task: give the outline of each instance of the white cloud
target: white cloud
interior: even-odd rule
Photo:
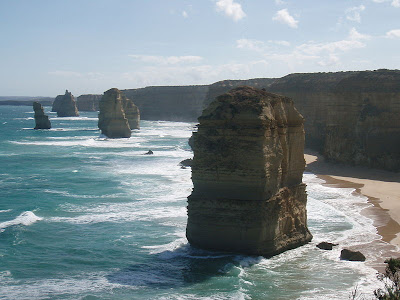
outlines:
[[[140,55],[130,55],[128,56],[141,61],[143,61],[141,62],[156,64],[169,65],[187,63],[196,63],[202,60],[203,58],[199,56],[162,56]]]
[[[392,38],[392,39],[396,38],[400,38],[400,29],[393,29],[395,30],[391,30],[386,33],[386,37],[388,38]]]
[[[360,5],[360,6],[353,7],[346,9],[345,14],[346,12],[346,18],[351,21],[355,21],[356,22],[361,23],[361,12],[365,10],[365,6],[364,5]]]
[[[282,9],[277,12],[273,18],[273,20],[287,25],[293,28],[297,28],[298,26],[298,21],[293,18],[294,17],[290,15],[287,9]]]
[[[246,15],[242,8],[241,4],[237,3],[232,0],[217,0],[216,5],[217,11],[222,12],[226,15],[231,18],[235,21],[238,21],[246,16]]]
[[[184,18],[188,18],[188,14],[185,10],[184,12],[183,10],[182,15]]]

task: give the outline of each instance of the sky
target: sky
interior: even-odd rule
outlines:
[[[112,87],[124,89],[158,85],[186,85],[209,84],[220,80],[281,77],[291,73],[344,71],[349,70],[400,69],[400,0],[33,0],[0,0],[0,96],[55,96],[63,93],[67,89],[77,96],[91,93],[100,94]]]

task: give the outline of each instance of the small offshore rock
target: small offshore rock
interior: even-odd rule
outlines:
[[[192,165],[193,159],[189,158],[190,159],[186,159],[180,162],[179,165],[183,168],[187,167],[191,167]]]
[[[334,246],[335,246],[339,245],[337,244],[326,242],[322,242],[316,245],[316,247],[320,248],[318,249],[327,250],[332,250]]]
[[[50,129],[51,127],[51,123],[48,116],[44,114],[44,112],[43,108],[41,104],[37,102],[33,102],[33,106],[35,122],[35,128],[33,129]]]
[[[352,251],[347,249],[343,249],[341,252],[340,259],[342,260],[353,261],[357,261],[364,262],[366,259],[364,255],[361,252],[357,251]]]

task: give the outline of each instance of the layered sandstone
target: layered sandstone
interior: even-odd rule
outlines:
[[[125,115],[128,120],[129,125],[131,130],[136,129],[140,129],[140,113],[138,107],[134,104],[132,100],[127,98],[123,93],[121,96],[122,97],[122,101],[123,109],[125,113]]]
[[[64,95],[58,95],[55,99],[53,103],[52,110],[52,112],[57,112],[57,116],[60,117],[72,117],[79,116],[78,110],[77,108],[75,99],[71,92],[70,93],[67,89]]]
[[[99,106],[100,111],[99,116],[98,126],[101,131],[101,133],[110,138],[129,138],[131,135],[131,130],[123,108],[123,99],[122,94],[117,88],[112,88],[104,93],[100,101]]]
[[[51,123],[48,116],[44,114],[44,110],[41,104],[37,102],[33,102],[33,106],[35,123],[35,128],[33,129],[50,129],[51,127]]]
[[[194,152],[192,167],[193,192],[188,198],[188,211],[187,238],[192,245],[206,249],[238,252],[255,255],[271,256],[309,242],[312,237],[307,228],[306,197],[305,186],[302,182],[302,176],[305,166],[303,154],[304,140],[303,117],[298,113],[290,99],[248,87],[240,87],[220,96],[205,109],[199,120],[198,132],[193,134],[190,143]]]
[[[81,95],[77,97],[77,102],[76,102],[78,110],[81,111],[98,111],[99,109],[99,101],[101,100],[102,96],[103,95],[91,94],[84,94],[86,95]]]

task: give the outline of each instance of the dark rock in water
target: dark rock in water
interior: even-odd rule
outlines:
[[[48,116],[44,114],[44,112],[43,108],[41,104],[37,102],[33,102],[33,106],[35,122],[35,128],[33,129],[50,129],[51,127],[51,123]]]
[[[149,151],[144,154],[147,155],[152,155],[153,153],[152,149],[151,151],[150,149]]]
[[[316,247],[320,248],[318,249],[327,250],[332,250],[334,246],[337,246],[337,244],[335,244],[327,242],[322,242],[316,245]]]
[[[123,108],[122,98],[122,94],[117,88],[112,88],[104,93],[101,100],[99,104],[100,111],[98,116],[99,116],[98,126],[102,133],[103,134],[110,138],[130,138],[131,134],[131,130]]]
[[[180,162],[179,165],[183,167],[191,167],[192,165],[193,159],[189,158],[190,159],[186,159]]]
[[[307,227],[307,218],[306,207],[307,197],[302,179],[305,164],[303,151],[304,143],[303,117],[298,113],[290,99],[250,87],[239,87],[219,97],[206,108],[199,120],[198,132],[192,134],[191,143],[194,153],[192,168],[193,192],[188,198],[188,219],[186,233],[189,242],[194,246],[205,249],[244,253],[254,255],[272,256],[287,250],[303,245],[311,240],[312,236]]]
[[[77,108],[75,99],[71,92],[67,92],[69,91],[67,89],[64,95],[58,95],[55,99],[53,103],[52,110],[52,112],[57,112],[57,116],[60,117],[72,117],[79,116],[78,110]]]
[[[343,249],[341,252],[340,258],[341,260],[354,261],[359,261],[364,262],[366,259],[364,255],[361,252],[357,251],[352,251],[347,249]]]

